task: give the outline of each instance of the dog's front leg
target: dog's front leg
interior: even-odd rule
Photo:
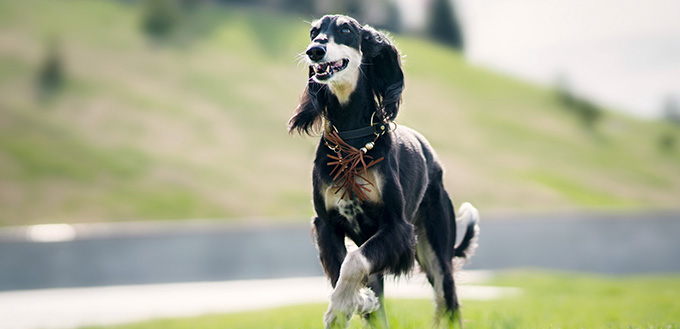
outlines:
[[[336,287],[340,274],[341,265],[346,255],[346,247],[344,243],[344,235],[324,219],[320,217],[316,217],[313,221],[313,233],[315,242],[319,252],[319,257],[323,268],[333,287]]]
[[[396,221],[387,225],[372,237],[357,250],[350,252],[342,263],[338,282],[331,296],[331,300],[328,310],[325,315],[324,320],[327,329],[346,328],[349,319],[355,314],[364,314],[376,311],[380,306],[379,300],[371,289],[366,287],[368,277],[372,274],[385,271],[394,273],[407,270],[413,262],[414,254],[414,237],[413,226],[403,221]]]
[[[379,300],[371,290],[365,286],[367,278],[370,273],[371,266],[366,257],[362,255],[361,249],[349,253],[342,264],[338,281],[332,294],[328,310],[324,317],[324,322],[327,329],[342,329],[346,328],[348,322],[355,313],[361,314],[370,313],[378,309],[380,305]]]

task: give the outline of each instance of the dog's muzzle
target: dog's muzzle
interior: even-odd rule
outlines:
[[[348,67],[349,59],[345,58],[337,60],[321,62],[321,60],[327,57],[327,49],[326,45],[320,44],[314,44],[307,49],[306,53],[311,62],[310,66],[313,70],[315,79],[320,82],[322,81],[329,80],[334,74],[343,70]]]

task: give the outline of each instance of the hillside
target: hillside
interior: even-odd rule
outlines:
[[[285,127],[305,83],[305,69],[296,63],[296,55],[307,46],[307,18],[255,9],[208,6],[193,8],[184,15],[179,29],[170,40],[153,41],[140,31],[140,8],[121,1],[0,1],[0,225],[43,223],[199,218],[290,217],[306,219],[311,215],[311,164],[316,138],[290,137]],[[677,207],[680,194],[680,150],[660,151],[657,140],[663,130],[680,139],[680,131],[659,122],[641,121],[607,112],[595,130],[588,130],[559,102],[553,91],[540,88],[469,65],[457,52],[418,39],[395,37],[405,58],[406,88],[399,123],[416,128],[429,138],[447,167],[446,184],[457,204],[467,199],[483,210],[549,210],[589,207]],[[36,97],[36,76],[51,42],[55,39],[65,73],[62,88],[50,97]]]

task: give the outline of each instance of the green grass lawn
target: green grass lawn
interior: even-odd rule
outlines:
[[[514,271],[496,276],[489,285],[521,287],[524,291],[521,295],[493,301],[463,301],[463,313],[466,329],[510,328],[650,328],[669,329],[680,328],[680,275],[667,275],[612,277],[570,273],[558,273],[527,271]],[[212,315],[183,319],[165,319],[133,324],[98,328],[121,329],[189,329],[206,328],[252,329],[259,328],[282,329],[322,328],[321,319],[327,304],[313,304],[234,314]],[[410,328],[414,329],[431,328],[433,305],[429,300],[407,300],[387,299],[386,306],[391,328],[400,329]],[[351,328],[362,328],[361,319],[354,317]]]
[[[176,34],[166,42],[151,41],[140,30],[141,8],[133,2],[96,0],[57,1],[31,0],[23,1],[0,1],[0,225],[195,218],[298,217],[305,220],[311,215],[311,165],[316,138],[290,137],[285,127],[306,81],[305,68],[296,64],[296,55],[307,47],[308,17],[265,10],[208,4],[186,11]],[[593,130],[586,129],[556,96],[555,90],[538,87],[470,65],[459,53],[416,37],[394,36],[405,58],[406,88],[398,122],[420,130],[436,148],[447,169],[445,183],[457,204],[469,200],[481,210],[527,209],[676,207],[680,188],[680,149],[660,150],[658,141],[663,132],[680,140],[680,129],[661,122],[643,121],[607,112]],[[57,40],[65,74],[63,87],[47,100],[36,97],[36,77],[53,40]]]

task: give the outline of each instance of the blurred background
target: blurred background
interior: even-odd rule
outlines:
[[[0,290],[291,276],[321,274],[308,230],[311,207],[311,166],[317,138],[289,136],[286,126],[306,83],[306,69],[295,57],[307,48],[309,22],[327,13],[343,13],[390,32],[403,55],[406,85],[398,123],[420,130],[436,148],[446,168],[445,183],[456,205],[470,200],[501,236],[510,239],[525,219],[544,228],[537,236],[552,234],[596,222],[608,234],[607,224],[620,217],[639,224],[649,218],[649,225],[671,234],[669,223],[677,223],[680,204],[680,2],[669,0],[583,0],[561,1],[527,0],[366,0],[362,1],[304,0],[135,0],[5,1],[0,1],[0,269]],[[539,264],[506,261],[488,241],[487,251],[480,250],[478,269]],[[281,245],[299,244],[298,265],[271,271]],[[575,269],[618,273],[574,258]],[[242,250],[263,248],[259,257],[243,257],[242,264],[232,261]],[[640,228],[633,228],[611,239],[631,241]],[[155,259],[164,273],[141,271]],[[657,248],[677,255],[678,245],[669,242]],[[652,236],[641,242],[645,247],[663,239]],[[583,237],[576,228],[566,245]],[[637,271],[678,270],[651,266]],[[223,231],[226,236],[205,235]],[[185,257],[188,265],[173,257]]]
[[[399,123],[422,130],[438,151],[447,167],[446,184],[457,203],[468,199],[487,211],[614,207],[618,208],[677,207],[680,199],[680,24],[676,19],[677,2],[656,0],[645,4],[602,0],[594,2],[488,1],[234,1],[150,0],[144,1],[2,1],[0,5],[0,222],[3,226],[32,224],[185,219],[189,218],[310,217],[310,169],[316,138],[289,137],[285,126],[305,85],[305,70],[295,57],[307,47],[308,22],[328,12],[346,13],[368,23],[391,31],[405,58],[406,89]],[[617,12],[604,15],[611,4]]]

